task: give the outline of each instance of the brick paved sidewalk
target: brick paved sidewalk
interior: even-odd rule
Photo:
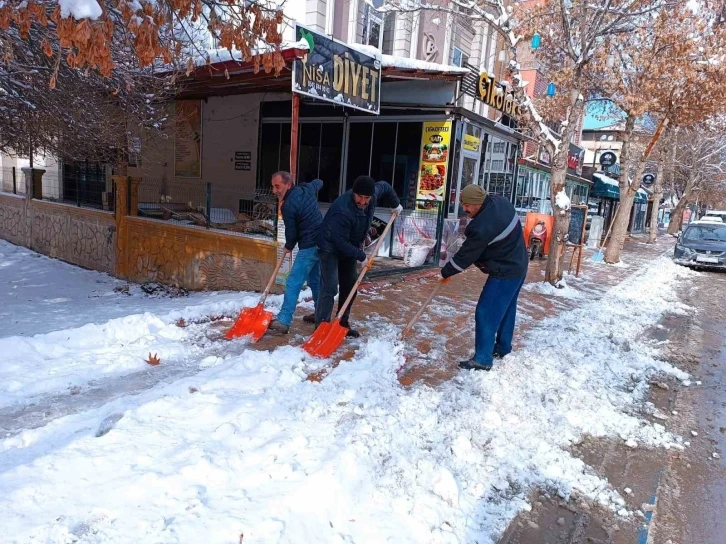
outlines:
[[[410,353],[415,356],[401,375],[401,381],[405,386],[422,380],[432,386],[450,379],[458,369],[457,362],[469,358],[473,352],[474,338],[474,310],[486,276],[473,267],[452,280],[433,301],[407,339]],[[621,282],[658,256],[672,249],[675,241],[671,236],[660,236],[656,244],[646,244],[647,236],[627,238],[620,266],[592,262],[593,250],[583,251],[582,265],[579,277],[565,275],[565,281],[573,290],[564,290],[578,298],[567,297],[567,292],[553,296],[539,291],[549,287],[542,283],[546,261],[531,261],[526,283],[519,298],[518,323],[515,334],[514,349],[526,338],[527,332],[540,320],[574,308],[587,301],[600,298],[607,290]],[[355,341],[346,340],[334,357],[344,360],[350,359],[355,351],[365,339],[375,334],[376,330],[393,324],[402,329],[433,287],[439,272],[438,269],[404,276],[382,278],[362,286],[354,305],[350,322],[362,335],[362,339]],[[290,335],[284,337],[268,335],[256,345],[257,349],[272,349],[286,343],[298,345],[313,332],[312,326],[301,321],[303,313],[299,308]],[[569,250],[565,260],[569,264]]]

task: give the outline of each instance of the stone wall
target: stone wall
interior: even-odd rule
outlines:
[[[24,246],[45,255],[87,268],[113,274],[115,270],[115,219],[112,213],[26,198],[12,195],[0,194],[0,237],[15,244]]]
[[[230,290],[261,291],[272,273],[277,255],[277,243],[193,227],[179,226],[150,219],[127,216],[127,209],[136,210],[136,205],[129,207],[126,201],[130,193],[132,199],[138,198],[135,183],[128,192],[129,178],[113,177],[116,184],[116,212],[114,213],[0,193],[0,238],[72,264],[108,273],[120,278],[140,283],[152,281],[181,287],[192,290]]]

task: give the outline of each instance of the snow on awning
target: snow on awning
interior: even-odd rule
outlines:
[[[377,48],[369,45],[355,44],[346,44],[350,47],[375,58],[381,62],[381,67],[403,71],[414,71],[462,76],[470,72],[468,69],[456,66],[441,64],[410,58],[384,54]]]
[[[606,198],[618,200],[620,199],[620,193],[619,182],[613,178],[597,172],[592,175],[595,181],[591,195],[597,198]],[[639,203],[647,203],[649,196],[648,192],[641,188],[637,192],[635,196],[634,202]]]

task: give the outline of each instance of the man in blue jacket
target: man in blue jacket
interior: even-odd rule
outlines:
[[[488,276],[477,305],[475,315],[475,354],[471,359],[458,363],[462,369],[491,370],[494,358],[500,358],[511,352],[518,296],[527,274],[528,261],[522,228],[518,215],[509,200],[501,196],[489,195],[478,185],[469,185],[462,190],[460,197],[464,211],[472,219],[465,231],[466,239],[459,250],[441,270],[442,278],[448,278],[463,271],[473,264]]]
[[[360,176],[354,180],[353,188],[337,198],[326,213],[318,239],[318,251],[321,267],[321,289],[315,317],[316,325],[331,321],[334,302],[334,298],[340,286],[339,309],[352,290],[358,275],[356,263],[366,261],[366,255],[362,249],[365,238],[371,226],[376,207],[380,204],[395,208],[397,213],[402,212],[402,206],[392,186],[384,181],[375,182],[370,176]],[[347,337],[360,337],[359,333],[350,327],[349,318],[353,300],[341,318],[341,325],[349,329]]]
[[[290,254],[297,244],[298,251],[291,270],[287,278],[283,303],[277,316],[270,324],[270,329],[283,334],[288,334],[302,286],[306,280],[312,291],[314,302],[317,308],[320,286],[320,267],[316,239],[323,219],[318,205],[317,194],[324,184],[319,178],[308,183],[295,184],[290,173],[282,171],[272,175],[271,183],[273,192],[281,203],[281,211],[285,229],[285,245],[283,258]]]

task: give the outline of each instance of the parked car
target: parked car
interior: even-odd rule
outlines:
[[[709,210],[700,220],[719,220],[724,223],[726,223],[726,211],[720,210]]]
[[[690,267],[726,269],[726,223],[718,223],[714,221],[696,221],[686,227],[677,240],[674,252],[674,259],[676,263]]]

